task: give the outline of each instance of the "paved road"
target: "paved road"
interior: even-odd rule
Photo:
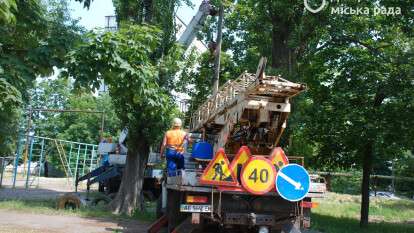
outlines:
[[[0,210],[0,233],[105,233],[109,232],[144,233],[149,224],[143,223],[133,220],[116,220],[100,218],[85,218],[73,216],[55,215],[53,216],[41,214],[36,214],[5,210]]]

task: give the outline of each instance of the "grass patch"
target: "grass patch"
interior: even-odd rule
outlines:
[[[150,202],[146,203],[146,210],[143,212],[137,212],[132,215],[134,216],[117,215],[113,214],[106,205],[88,206],[84,206],[79,209],[74,210],[68,209],[58,210],[56,207],[56,200],[50,199],[52,200],[0,200],[0,209],[6,210],[17,211],[21,211],[27,213],[39,214],[54,215],[66,215],[82,217],[105,218],[109,218],[119,220],[123,220],[127,219],[145,221],[147,222],[155,220],[155,204]]]
[[[362,229],[359,227],[360,205],[360,196],[328,193],[327,198],[314,200],[320,203],[318,207],[312,210],[312,229],[326,233],[387,233],[391,232],[396,233],[410,233],[414,232],[414,224],[409,224],[408,221],[414,221],[414,202],[410,200],[388,200],[377,198],[371,198],[370,209],[370,223],[368,227]],[[146,202],[146,211],[142,212],[135,212],[132,217],[126,216],[114,215],[109,211],[105,205],[83,207],[77,210],[56,210],[56,200],[6,200],[0,202],[0,209],[19,211],[23,211],[27,213],[34,213],[52,215],[70,215],[82,217],[108,218],[118,220],[133,219],[147,222],[151,222],[155,220],[155,212],[156,204],[153,202]]]
[[[146,202],[145,205],[145,211],[142,212],[138,211],[134,212],[133,216],[132,217],[143,221],[152,222],[156,220],[156,202]]]
[[[342,195],[333,193],[329,193],[326,199],[315,200],[321,204],[318,207],[312,210],[312,228],[319,231],[332,233],[353,232],[357,233],[392,232],[400,233],[409,232],[414,232],[414,225],[406,222],[414,220],[414,202],[409,200],[388,200],[377,198],[371,198],[370,205],[370,222],[369,227],[362,229],[359,227],[360,207],[360,196],[350,195]]]
[[[312,216],[312,229],[323,232],[330,233],[385,233],[410,233],[414,232],[414,225],[405,224],[401,223],[389,223],[385,222],[377,223],[370,223],[367,228],[359,228],[359,220],[352,218],[336,217],[314,213]]]

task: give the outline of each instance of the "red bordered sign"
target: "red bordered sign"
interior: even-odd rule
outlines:
[[[289,164],[289,161],[282,148],[281,147],[277,147],[275,148],[274,148],[270,155],[270,159],[271,163],[275,166],[276,172],[277,172],[283,167]]]
[[[249,192],[256,195],[261,195],[266,193],[272,190],[275,186],[276,170],[274,166],[271,161],[262,156],[257,156],[249,159],[249,160],[244,166],[241,173],[241,181],[244,188]]]
[[[222,148],[217,151],[214,157],[210,162],[200,178],[200,183],[203,184],[215,185],[230,186],[238,186],[237,180],[230,168],[229,161],[223,149]]]
[[[251,157],[251,153],[248,147],[246,146],[242,146],[239,150],[235,157],[233,159],[230,165],[230,169],[231,169],[235,177],[239,180],[240,180],[240,176],[243,166]]]

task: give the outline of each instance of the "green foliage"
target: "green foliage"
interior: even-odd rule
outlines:
[[[5,111],[0,111],[0,122],[2,122],[0,125],[0,156],[12,156],[15,151],[15,146],[14,142],[17,138],[18,137],[19,121],[21,119],[22,113],[17,109],[8,109]]]
[[[212,78],[214,74],[214,56],[210,52],[206,52],[200,55],[193,51],[192,51],[187,59],[187,63],[181,73],[179,78],[179,82],[175,85],[179,88],[180,92],[188,94],[190,97],[190,105],[186,117],[187,121],[191,115],[207,98],[211,94],[212,82]],[[237,68],[231,58],[228,54],[223,53],[221,57],[220,76],[220,85],[237,76],[238,74]]]
[[[331,178],[331,188],[333,192],[341,193],[346,194],[350,194],[359,195],[361,192],[360,183],[361,185],[361,178],[360,174],[357,175],[349,177],[337,176]]]
[[[21,104],[22,103],[21,94],[17,89],[3,78],[0,78],[0,99],[3,99],[0,103],[0,110],[4,111],[8,108],[10,108],[13,106],[17,106]]]
[[[63,1],[48,1],[48,9],[38,1],[18,1],[18,11],[16,14],[16,24],[1,26],[0,31],[2,35],[0,39],[0,48],[2,52],[0,55],[0,77],[18,90],[21,94],[21,96],[27,98],[25,90],[32,85],[32,81],[38,76],[50,76],[53,72],[53,67],[62,67],[65,55],[70,48],[79,38],[78,33],[80,29],[75,22],[70,19],[66,3]]]
[[[360,204],[360,198],[359,196],[328,193],[327,198],[316,200],[320,205],[312,210],[311,219],[312,219],[311,228],[323,232],[343,233],[350,232],[376,232],[398,232],[402,233],[407,232],[411,232],[414,228],[411,224],[405,223],[414,217],[414,205],[412,201],[408,200],[389,200],[378,198],[374,198],[371,200],[370,211],[371,215],[369,220],[373,222],[366,228],[360,228],[358,220],[360,212],[359,206]]]
[[[178,7],[184,4],[187,5],[191,5],[191,1],[187,0],[145,0],[141,1],[121,0],[113,0],[118,23],[122,25],[125,24],[138,24],[145,23],[157,26],[162,30],[162,42],[158,50],[158,54],[166,54],[175,42],[176,36],[175,13]]]
[[[102,79],[109,88],[109,94],[112,98],[118,117],[123,125],[129,128],[129,134],[133,142],[136,138],[148,145],[152,144],[161,136],[160,132],[165,129],[170,120],[170,115],[175,106],[168,93],[169,89],[164,86],[160,86],[160,69],[167,77],[171,77],[178,65],[181,52],[179,48],[173,47],[168,54],[160,58],[155,56],[161,43],[161,33],[156,27],[148,26],[129,25],[121,28],[118,32],[92,33],[87,34],[87,40],[68,55],[69,59],[66,65],[68,74],[76,78],[75,87],[98,88]],[[131,142],[130,147],[137,146]]]
[[[115,112],[111,99],[107,93],[103,93],[96,95],[82,90],[75,92],[72,84],[73,80],[62,79],[47,79],[37,82],[35,87],[32,91],[32,107],[35,108],[78,110],[104,111],[104,131],[107,136],[117,136],[120,129],[120,124]],[[80,112],[74,113],[63,113],[33,112],[33,125],[37,135],[47,137],[79,142],[95,144],[99,142],[100,138],[101,122],[101,114],[97,113],[84,113]]]
[[[17,7],[16,0],[4,0],[0,2],[0,23],[4,23],[5,24],[15,22],[15,18],[14,13],[17,9]]]
[[[413,170],[414,172],[414,159],[413,152],[411,151],[406,151],[400,158],[396,159],[393,165],[395,170],[395,175],[398,176],[413,177],[414,175]],[[409,182],[404,180],[396,180],[395,185],[397,192],[408,197],[414,197],[414,181]]]
[[[5,12],[5,4],[11,9],[14,19],[14,23],[4,24],[2,23],[0,27],[0,58],[0,118],[2,134],[0,138],[0,152],[10,154],[13,149],[10,143],[16,139],[18,126],[17,119],[20,107],[29,100],[28,91],[33,85],[33,81],[38,77],[51,75],[53,72],[53,67],[62,67],[66,53],[79,39],[79,31],[82,31],[70,17],[68,11],[66,1],[50,0],[44,2],[37,0],[30,1],[19,0],[15,1],[3,1],[0,5],[0,12]],[[0,14],[0,21],[5,19]]]
[[[175,23],[175,13],[178,7],[184,4],[189,6],[193,5],[190,0],[144,0],[140,1],[132,0],[113,0],[117,21],[119,25],[130,24],[140,24],[145,23],[158,26],[163,32],[161,45],[158,51],[161,54],[166,54],[173,45],[175,41],[176,30]],[[89,8],[93,0],[75,0],[81,3],[83,2],[85,8]]]
[[[343,16],[334,17],[330,22],[330,26],[320,31],[318,43],[309,46],[301,71],[305,81],[309,86],[308,97],[310,103],[307,107],[304,115],[306,136],[319,144],[318,158],[312,161],[314,164],[323,163],[329,166],[337,166],[348,167],[354,164],[359,165],[361,160],[361,151],[368,143],[372,143],[375,149],[374,153],[379,160],[388,160],[399,157],[403,151],[413,148],[413,140],[414,132],[412,127],[414,110],[413,103],[414,96],[412,90],[414,84],[413,79],[413,41],[410,33],[404,33],[400,24],[392,24],[397,20],[393,17],[381,16]]]
[[[226,30],[223,36],[223,48],[228,49],[232,51],[234,61],[247,70],[255,70],[260,57],[264,56],[268,57],[268,66],[274,68],[273,72],[281,73],[286,77],[295,73],[297,60],[302,56],[305,47],[314,34],[319,25],[323,25],[328,16],[330,17],[329,13],[321,12],[317,14],[311,14],[303,10],[303,0],[285,1],[264,1],[243,0],[239,1],[233,1],[234,4],[227,3],[225,23]]]
[[[170,92],[174,89],[174,75],[181,68],[179,64],[183,57],[181,49],[175,46],[174,10],[180,0],[159,1],[153,0],[133,1],[114,1],[120,31],[113,33],[91,33],[87,36],[86,41],[69,55],[70,60],[67,64],[68,73],[76,78],[75,86],[98,88],[99,80],[103,80],[109,87],[109,93],[112,98],[118,116],[123,126],[128,128],[128,154],[126,166],[118,195],[112,203],[111,207],[115,213],[125,213],[130,215],[137,206],[141,211],[143,206],[139,204],[143,198],[141,194],[143,175],[150,147],[160,141],[164,130],[168,127],[170,120],[176,109]]]

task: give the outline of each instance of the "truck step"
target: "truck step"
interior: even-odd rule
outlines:
[[[172,233],[190,233],[194,232],[198,227],[198,224],[192,224],[192,217],[190,216],[188,216],[185,220],[172,231]]]
[[[167,217],[168,216],[164,215],[158,219],[152,224],[150,226],[147,230],[148,233],[161,233],[162,228],[167,225],[168,221]]]

